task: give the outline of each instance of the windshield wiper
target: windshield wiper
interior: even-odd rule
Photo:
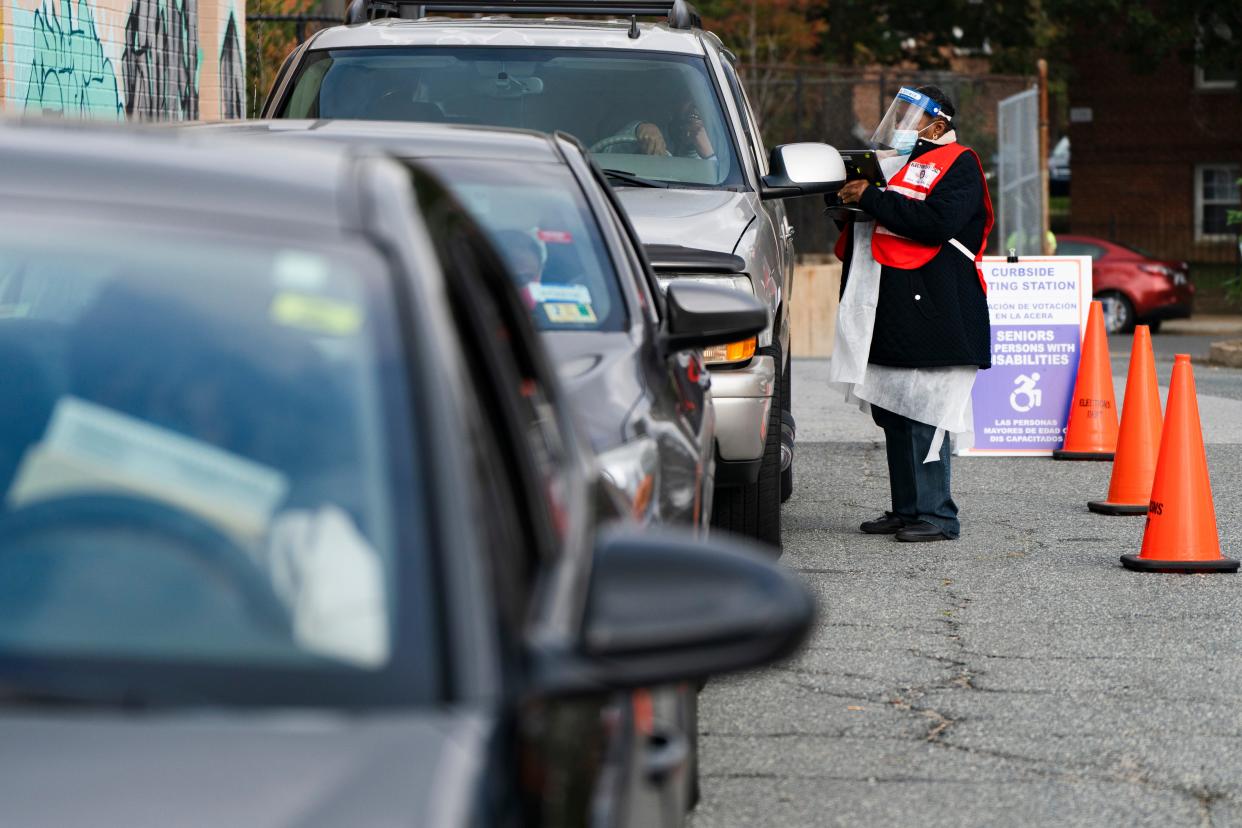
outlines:
[[[629,185],[641,187],[664,188],[668,188],[668,184],[641,177],[627,171],[607,168],[604,168],[603,171],[607,177]]]
[[[101,695],[62,691],[58,689],[25,686],[0,682],[0,706],[70,708],[100,708],[130,710],[144,709],[154,706],[149,699],[134,691],[127,691],[122,693]]]

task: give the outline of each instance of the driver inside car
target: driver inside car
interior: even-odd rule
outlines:
[[[610,144],[602,152],[632,152],[635,145],[641,154],[658,156],[709,159],[715,157],[715,152],[701,113],[696,103],[691,99],[686,99],[669,117],[662,119],[663,126],[654,122],[637,120],[627,123],[605,141]]]

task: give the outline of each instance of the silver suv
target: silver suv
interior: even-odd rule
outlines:
[[[619,194],[662,279],[699,279],[753,293],[770,309],[770,325],[756,338],[707,349],[717,421],[717,484],[713,523],[780,546],[780,502],[792,489],[793,430],[790,412],[790,329],[788,305],[794,270],[793,234],[781,198],[835,191],[847,177],[839,155],[824,144],[797,144],[774,148],[769,160],[730,54],[716,36],[701,29],[697,14],[681,0],[650,0],[601,4],[555,0],[507,2],[355,0],[349,11],[351,24],[321,31],[292,53],[276,79],[261,114],[276,118],[353,118],[493,125],[572,133],[587,146]],[[504,15],[460,19],[426,15],[469,11]],[[638,23],[638,15],[667,14],[667,23]],[[570,12],[576,19],[545,15]]]

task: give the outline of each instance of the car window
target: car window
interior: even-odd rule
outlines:
[[[505,554],[527,553],[526,576],[532,575],[538,558],[560,555],[575,495],[567,477],[572,448],[566,423],[558,416],[555,387],[548,380],[554,372],[545,362],[535,334],[521,315],[525,305],[506,283],[510,279],[495,247],[483,240],[481,222],[472,221],[439,184],[453,177],[453,169],[436,159],[422,161],[414,169],[417,193],[436,252],[450,284],[455,310],[467,349],[466,358],[473,364],[470,373],[480,383],[477,391],[488,425],[504,435],[495,441],[506,453],[493,459],[499,476],[507,473],[509,481],[524,480],[528,483],[512,487],[525,506],[519,510],[524,526],[525,545],[515,543]],[[432,179],[422,168],[424,164],[434,167],[436,174]],[[526,452],[511,448],[521,444]]]
[[[594,217],[575,178],[564,165],[549,163],[521,165],[504,161],[436,159],[435,167],[452,191],[487,233],[503,257],[537,328],[546,331],[596,330],[622,331],[628,322],[617,273]]]
[[[201,697],[288,704],[313,703],[335,682],[356,680],[354,701],[402,696],[411,701],[435,687],[429,664],[397,666],[394,654],[402,639],[427,658],[430,620],[411,608],[430,604],[421,567],[421,488],[409,438],[396,328],[384,263],[371,250],[219,236],[196,231],[74,222],[59,217],[38,224],[9,216],[0,226],[0,546],[0,672],[15,653],[49,661],[84,658],[115,666],[115,681],[140,698],[196,667],[244,666],[255,678],[249,688],[233,679],[197,676],[192,682]]]
[[[1083,242],[1069,241],[1058,241],[1057,246],[1057,252],[1059,255],[1080,256],[1089,256],[1095,259],[1103,257],[1105,253],[1105,249],[1101,246]]]
[[[519,47],[434,47],[319,50],[309,53],[276,117],[427,121],[516,127],[569,132],[586,144],[601,166],[676,186],[739,187],[744,182],[720,100],[703,57],[638,51]]]
[[[658,323],[664,313],[664,297],[654,273],[646,262],[641,241],[626,214],[617,195],[608,184],[597,165],[591,165],[591,174],[597,185],[606,211],[621,238],[627,261],[632,273],[637,275],[637,287],[642,305],[651,320]]]
[[[760,175],[766,175],[768,171],[768,162],[766,150],[762,142],[761,132],[756,123],[747,97],[734,68],[731,62],[722,58],[721,62],[732,94],[737,108],[747,134],[748,141],[755,163]]]
[[[1151,259],[1157,258],[1151,253],[1145,249],[1131,244],[1119,242],[1113,242],[1118,246],[1135,254],[1144,258]]]

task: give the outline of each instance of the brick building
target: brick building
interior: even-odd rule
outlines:
[[[245,0],[0,0],[0,114],[33,113],[118,120],[190,120],[245,116]]]
[[[1071,226],[1074,233],[1099,236],[1146,249],[1160,258],[1229,264],[1237,260],[1237,228],[1226,225],[1227,210],[1240,208],[1237,179],[1242,176],[1242,95],[1233,81],[1172,60],[1151,73],[1135,73],[1128,58],[1096,47],[1076,50],[1075,75],[1069,87],[1072,166]]]

